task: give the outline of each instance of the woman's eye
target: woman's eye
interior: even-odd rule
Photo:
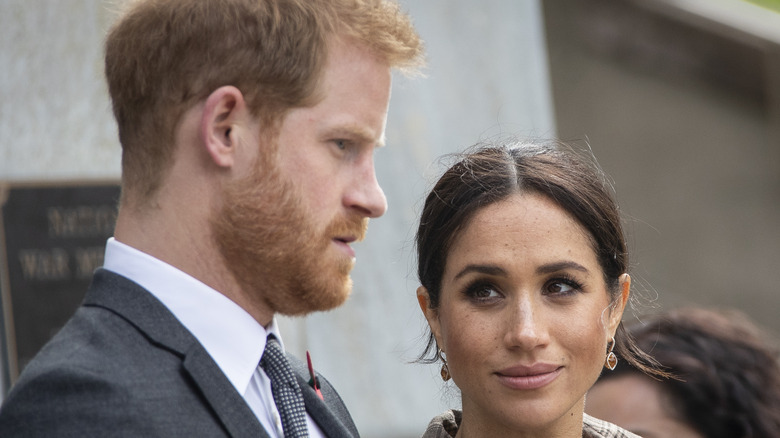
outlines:
[[[565,296],[573,294],[581,290],[582,286],[577,283],[570,280],[556,280],[551,282],[550,282],[546,288],[546,294],[550,295]]]
[[[503,295],[493,286],[489,284],[478,283],[471,286],[467,288],[466,293],[468,297],[478,301],[484,301],[499,298]]]

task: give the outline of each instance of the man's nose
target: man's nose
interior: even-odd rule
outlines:
[[[387,211],[387,199],[376,177],[373,154],[361,160],[356,170],[355,177],[346,192],[344,202],[348,208],[359,210],[362,215],[371,218],[376,218],[381,216]]]

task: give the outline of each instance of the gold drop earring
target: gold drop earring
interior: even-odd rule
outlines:
[[[604,366],[610,370],[614,370],[618,362],[618,358],[614,352],[615,342],[614,335],[608,342],[608,351],[606,357],[605,364]]]
[[[451,377],[447,363],[446,359],[443,354],[442,350],[439,348],[437,348],[437,357],[442,361],[442,365],[440,373],[443,381],[448,381],[452,378]]]

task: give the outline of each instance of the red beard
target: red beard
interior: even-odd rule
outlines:
[[[330,253],[333,237],[349,235],[364,239],[369,218],[357,216],[335,218],[323,229],[319,229],[305,209],[293,183],[281,175],[277,166],[271,162],[272,153],[267,153],[255,164],[255,172],[247,177],[231,183],[224,189],[223,206],[212,218],[211,225],[218,248],[246,298],[274,312],[289,315],[302,315],[315,311],[328,310],[343,304],[351,291],[352,281],[349,275],[355,261],[345,256],[336,257]]]

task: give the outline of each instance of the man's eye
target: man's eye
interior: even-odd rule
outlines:
[[[336,146],[339,150],[345,150],[347,146],[347,142],[346,140],[342,140],[338,139],[340,140],[334,140],[334,142]]]

